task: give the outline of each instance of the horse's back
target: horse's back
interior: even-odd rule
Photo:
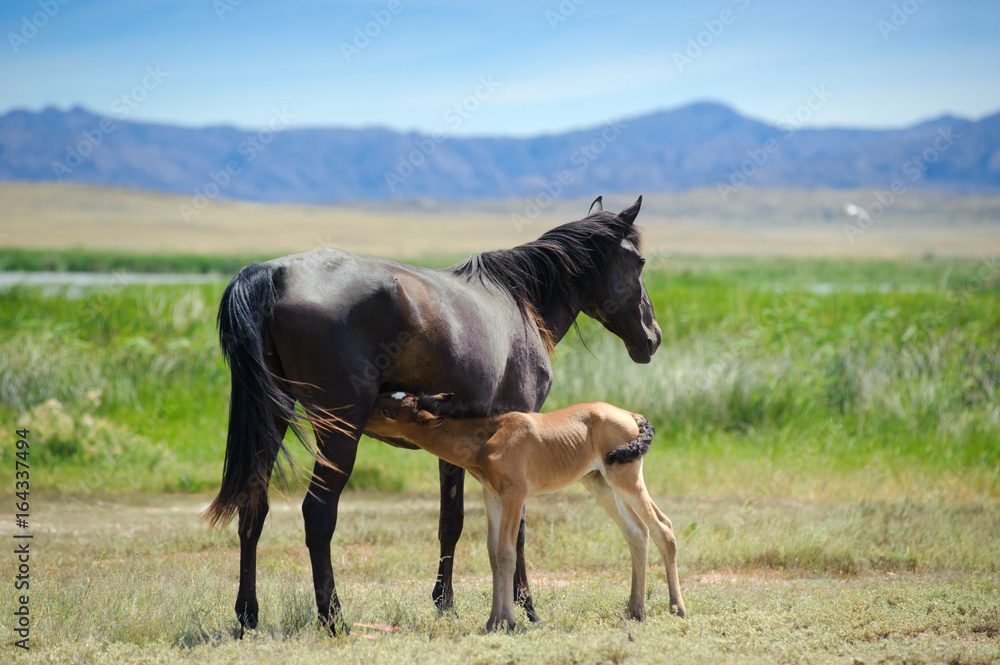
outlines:
[[[527,328],[515,304],[496,289],[447,271],[433,270],[333,249],[319,249],[270,261],[278,294],[270,327],[288,378],[328,386],[337,380],[370,397],[386,386],[415,390],[454,392],[463,402],[481,404],[485,412],[498,402],[526,409],[537,408],[538,377],[546,378],[548,366],[543,342]],[[525,366],[511,366],[515,360]]]

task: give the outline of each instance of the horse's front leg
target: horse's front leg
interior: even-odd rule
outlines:
[[[440,543],[440,551],[439,568],[435,585],[432,594],[432,599],[440,611],[450,610],[453,606],[453,575],[454,553],[464,525],[464,487],[465,473],[464,469],[439,459],[439,473],[441,498],[438,536]]]

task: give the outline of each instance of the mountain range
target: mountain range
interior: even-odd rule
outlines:
[[[65,111],[50,107],[38,112],[15,110],[0,116],[0,181],[60,181],[147,189],[190,195],[194,207],[217,197],[268,202],[326,203],[335,201],[427,198],[445,200],[523,197],[544,203],[546,196],[588,196],[617,191],[649,193],[715,187],[723,197],[741,187],[927,189],[961,193],[1000,192],[1000,113],[976,120],[945,116],[898,130],[797,128],[794,116],[775,124],[750,119],[719,103],[696,103],[681,108],[613,121],[601,126],[526,138],[450,136],[443,132],[427,134],[378,128],[353,129],[296,127],[293,114],[277,108],[267,123],[255,129],[216,126],[195,128],[131,121],[124,106],[115,117],[100,116],[78,107]]]

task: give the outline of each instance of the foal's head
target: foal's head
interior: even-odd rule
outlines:
[[[430,428],[439,427],[443,422],[443,417],[439,416],[438,405],[450,401],[452,393],[443,393],[436,395],[416,395],[402,391],[380,393],[375,402],[370,417],[369,422],[376,425],[393,423],[400,424],[415,424]]]

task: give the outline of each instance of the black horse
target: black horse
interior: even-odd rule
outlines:
[[[661,342],[661,333],[641,277],[640,233],[634,224],[642,199],[618,214],[603,211],[598,197],[586,218],[549,230],[537,240],[511,249],[482,253],[447,269],[433,270],[325,248],[245,267],[224,290],[218,317],[221,345],[231,370],[232,384],[226,456],[221,490],[205,514],[212,524],[228,523],[238,510],[241,553],[236,612],[242,628],[255,628],[259,619],[256,592],[256,548],[268,509],[267,490],[271,472],[289,425],[298,430],[294,406],[297,400],[314,423],[317,459],[302,510],[320,621],[334,630],[343,629],[329,550],[337,522],[338,501],[354,465],[359,438],[379,391],[449,391],[466,414],[483,416],[509,410],[538,411],[552,386],[549,353],[583,311],[623,340],[633,362],[648,363]],[[463,470],[441,461],[440,564],[432,597],[440,609],[452,606],[452,555],[463,527]],[[524,515],[516,550],[515,596],[535,621],[523,556]],[[416,448],[406,441],[386,441],[394,445]]]

